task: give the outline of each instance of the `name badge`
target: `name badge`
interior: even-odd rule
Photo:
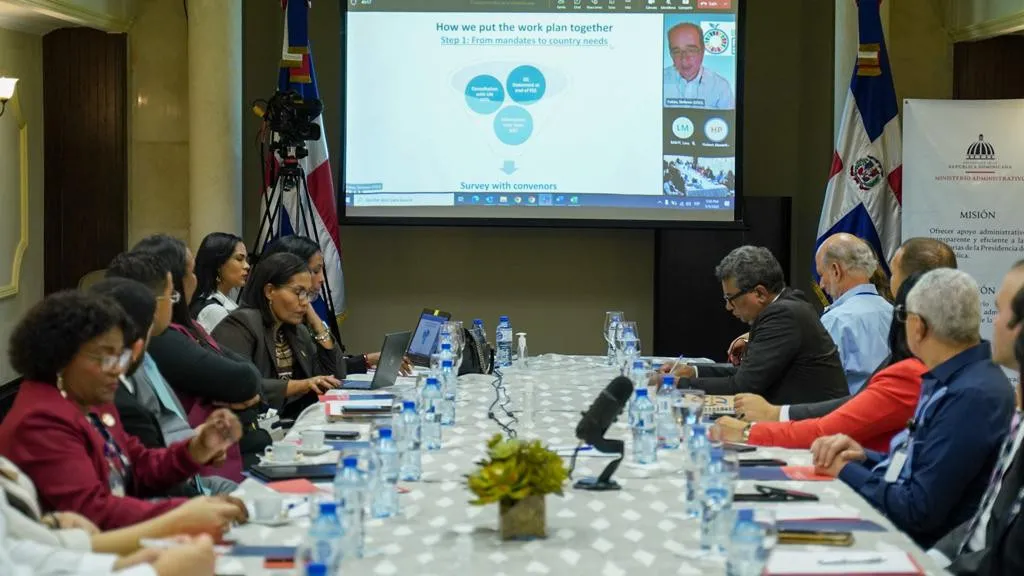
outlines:
[[[907,457],[906,451],[900,448],[892,457],[883,479],[888,483],[892,483],[897,481],[906,463]]]

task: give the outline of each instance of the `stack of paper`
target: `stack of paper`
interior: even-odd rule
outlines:
[[[842,574],[853,575],[900,576],[918,576],[924,573],[908,553],[900,550],[880,552],[876,551],[823,551],[807,552],[783,550],[775,550],[768,563],[765,573],[772,576],[801,576]]]

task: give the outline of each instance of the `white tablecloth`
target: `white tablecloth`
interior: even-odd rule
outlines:
[[[626,574],[724,574],[723,559],[700,553],[697,521],[683,518],[685,480],[677,473],[683,461],[678,451],[659,451],[659,464],[643,467],[630,463],[629,432],[624,423],[615,423],[607,436],[627,441],[627,458],[615,475],[623,490],[605,493],[577,491],[567,484],[564,497],[547,497],[547,539],[528,542],[504,542],[499,539],[497,505],[480,507],[467,504],[472,497],[463,480],[483,454],[486,440],[500,429],[486,414],[495,396],[491,376],[473,375],[460,378],[456,426],[444,428],[443,450],[423,453],[423,480],[402,485],[411,491],[401,496],[401,516],[385,520],[367,520],[366,558],[344,561],[344,574],[408,575],[475,574],[498,576],[516,574],[581,574],[607,576]],[[540,437],[553,448],[575,446],[574,429],[580,414],[616,373],[598,358],[548,355],[531,359],[530,368],[507,370],[505,382],[520,421],[513,426],[521,437]],[[819,494],[821,505],[835,505],[859,511],[862,517],[891,529],[885,533],[855,532],[855,550],[909,550],[929,575],[944,573],[905,535],[896,531],[886,519],[840,481],[824,482],[784,482],[777,485]],[[252,525],[236,528],[230,536],[240,543],[258,545],[298,545],[310,523],[304,517],[278,529]],[[225,557],[219,563],[218,574],[268,574],[261,559]],[[793,465],[809,464],[809,455],[804,451],[759,448],[756,457],[781,458]],[[580,457],[573,477],[596,476],[609,460],[592,457]],[[288,435],[295,438],[303,429],[325,422],[322,409],[306,414]],[[243,497],[251,497],[266,488],[249,479],[243,485]],[[740,481],[737,491],[753,492],[753,482]],[[395,387],[396,394],[413,394],[409,388]],[[337,459],[336,453],[320,457],[326,460]]]

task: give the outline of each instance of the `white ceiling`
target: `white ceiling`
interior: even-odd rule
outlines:
[[[61,27],[72,26],[68,22],[36,11],[24,5],[8,0],[0,0],[0,28],[14,30],[34,34],[42,35]]]

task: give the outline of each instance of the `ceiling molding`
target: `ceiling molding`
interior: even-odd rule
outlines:
[[[950,30],[951,39],[955,42],[981,40],[997,36],[1016,33],[1024,30],[1024,11],[999,18]]]
[[[8,0],[12,3],[26,7],[44,15],[66,22],[71,25],[82,26],[102,30],[107,32],[120,33],[128,32],[134,21],[134,14],[115,15],[82,7],[80,3],[72,0]]]

